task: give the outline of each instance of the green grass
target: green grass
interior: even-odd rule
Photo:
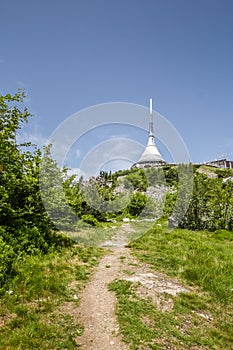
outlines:
[[[135,241],[136,240],[145,234],[153,227],[154,223],[150,221],[137,221],[133,222],[130,222],[130,224],[131,228],[135,231],[129,232],[128,237],[131,242]]]
[[[233,233],[231,233],[223,239],[221,233],[211,233],[207,231],[193,231],[177,229],[169,230],[165,226],[156,226],[145,235],[129,245],[139,259],[148,263],[155,268],[160,270],[172,276],[177,276],[190,285],[197,285],[204,291],[209,292],[215,301],[229,305],[233,300],[233,294],[232,290],[233,286]]]
[[[137,296],[131,283],[127,281],[119,280],[109,284],[109,289],[115,292],[118,299],[117,314],[120,325],[120,329],[123,335],[123,340],[130,345],[130,350],[145,349],[166,349],[165,345],[169,345],[177,349],[189,349],[195,346],[199,349],[220,349],[223,344],[226,345],[225,350],[227,346],[218,336],[214,337],[215,327],[209,328],[208,324],[209,322],[194,312],[190,313],[190,305],[194,309],[201,304],[206,306],[205,301],[195,295],[181,295],[175,300],[175,304],[172,311],[166,312],[157,309],[150,299],[142,299]]]
[[[177,349],[211,349],[216,350],[221,349],[228,350],[232,349],[233,339],[233,310],[232,306],[233,292],[233,249],[232,233],[212,233],[204,231],[198,232],[177,229],[173,230],[168,230],[165,222],[160,221],[159,226],[155,225],[150,231],[130,244],[131,250],[141,262],[146,262],[155,270],[163,272],[172,277],[176,277],[186,287],[190,289],[190,293],[181,293],[174,297],[165,294],[159,298],[172,298],[173,308],[167,311],[161,310],[149,299],[140,299],[135,292],[136,287],[127,281],[117,280],[111,283],[109,288],[116,293],[118,301],[116,310],[123,338],[130,346],[130,350],[143,349],[166,349],[170,347]]]
[[[100,227],[93,227],[89,225],[86,224],[86,226],[80,227],[78,231],[72,232],[74,231],[70,232],[64,231],[63,234],[64,234],[73,240],[77,243],[81,243],[90,246],[97,246],[102,242],[106,240],[109,240],[114,232],[111,228],[111,226],[119,226],[119,223],[113,224],[115,225],[108,223],[102,223]]]
[[[69,350],[78,349],[75,338],[82,333],[83,329],[77,318],[73,316],[65,306],[68,305],[73,309],[77,307],[79,301],[74,297],[83,287],[88,278],[92,266],[96,265],[103,251],[97,248],[76,245],[59,253],[57,252],[42,256],[26,257],[17,263],[15,267],[17,272],[16,277],[8,284],[8,290],[2,296],[0,300],[0,349],[4,350],[8,349],[13,350],[20,349],[24,350],[39,349],[43,350],[48,349],[65,349]],[[72,281],[76,281],[74,288]]]
[[[127,281],[117,280],[109,285],[110,290],[115,292],[118,300],[116,311],[124,341],[129,344],[130,350],[163,349],[173,349],[180,350],[189,349],[202,350],[206,349],[221,350],[232,350],[233,336],[232,326],[233,314],[232,304],[233,290],[233,268],[232,233],[225,231],[210,233],[205,231],[195,232],[180,229],[168,230],[165,222],[161,221],[151,228],[151,223],[135,222],[129,224],[136,230],[129,235],[132,241],[129,245],[139,261],[148,263],[151,267],[178,279],[187,287],[191,288],[191,293],[181,293],[175,297],[165,294],[161,296],[163,302],[172,299],[173,308],[165,311],[158,308],[150,298],[142,299],[136,293],[136,286]],[[74,296],[79,294],[88,279],[92,267],[97,264],[104,250],[79,244],[69,249],[65,248],[60,252],[52,252],[46,255],[26,257],[15,262],[14,267],[16,274],[13,280],[9,281],[6,292],[1,295],[0,304],[0,350],[27,350],[36,349],[49,350],[56,349],[71,350],[79,348],[75,340],[83,332],[83,328],[76,317],[68,310],[77,308],[79,301]],[[116,231],[103,228],[97,228],[95,242],[104,240]],[[124,271],[127,275],[131,275],[130,268]],[[123,255],[120,260],[124,261]]]
[[[100,226],[96,227],[89,226],[85,227],[80,227],[78,231],[74,232],[70,232],[64,231],[63,234],[67,236],[76,242],[84,244],[90,246],[97,246],[104,241],[109,240],[117,233],[117,229],[121,229],[122,224],[125,224],[121,222],[117,222],[115,223],[101,223]],[[153,222],[146,222],[141,221],[137,222],[130,222],[130,226],[134,229],[133,230],[125,233],[126,241],[133,241],[140,237],[144,234],[153,226]],[[115,227],[114,229],[111,227]]]

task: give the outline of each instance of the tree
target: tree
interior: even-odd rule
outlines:
[[[191,164],[180,164],[177,169],[177,170],[179,181],[178,183],[177,194],[174,198],[175,198],[175,202],[171,216],[169,218],[169,226],[173,226],[172,227],[180,225],[182,223],[186,213],[189,207],[190,202],[192,198],[193,184],[193,168]]]
[[[48,147],[44,147],[44,152],[43,157],[40,164],[40,172],[39,177],[40,193],[41,197],[44,206],[55,227],[61,230],[73,230],[78,219],[74,212],[71,208],[67,201],[65,190],[66,190],[69,182],[69,178],[67,178],[67,168],[60,169],[57,164],[56,161],[51,158],[50,151],[51,146],[46,146]]]
[[[29,143],[23,145],[17,144],[17,132],[23,123],[27,122],[30,115],[26,108],[21,107],[24,97],[24,93],[20,91],[13,96],[9,94],[0,97],[0,140],[1,144],[0,153],[0,222],[2,239],[16,251],[22,250],[25,252],[34,252],[38,250],[45,252],[48,250],[49,246],[58,242],[57,238],[53,230],[53,225],[45,210],[40,196],[39,179],[39,175],[41,159],[41,152],[35,147],[32,151]]]
[[[215,178],[208,178],[208,175],[196,173],[194,179],[194,184],[192,198],[187,212],[179,226],[182,227],[197,230],[207,229],[212,231],[222,229],[232,230],[233,216],[233,183],[231,179]]]
[[[132,198],[129,204],[126,208],[126,212],[133,216],[138,216],[143,210],[146,204],[148,199],[146,195],[145,195],[140,192],[135,192],[137,193],[133,194]]]

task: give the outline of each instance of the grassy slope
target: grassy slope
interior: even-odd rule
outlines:
[[[164,311],[158,310],[149,299],[141,300],[135,293],[129,281],[114,281],[109,288],[117,293],[118,301],[117,312],[124,340],[129,343],[132,349],[199,349],[231,349],[233,340],[232,325],[233,268],[232,234],[223,233],[218,235],[207,232],[192,232],[185,230],[177,230],[169,231],[166,227],[165,223],[161,222],[161,226],[155,226],[144,235],[132,242],[130,246],[134,254],[142,261],[146,262],[156,269],[178,277],[184,284],[192,286],[192,292],[188,294],[181,294],[177,297],[173,297],[174,306],[172,310]],[[87,280],[91,269],[97,262],[103,251],[97,248],[77,245],[73,248],[65,249],[60,253],[52,253],[46,256],[28,258],[17,266],[18,273],[14,280],[9,287],[10,293],[6,293],[0,300],[0,350],[63,349],[71,350],[79,348],[74,340],[84,330],[73,313],[80,302],[73,296],[78,294]],[[142,234],[151,223],[135,223],[130,224],[138,231],[132,234],[132,240],[138,233]],[[164,295],[165,299],[172,296]],[[206,315],[205,319],[199,314]]]
[[[181,294],[177,297],[173,297],[174,308],[169,311],[158,310],[151,300],[141,300],[134,292],[132,285],[126,281],[115,281],[109,287],[116,292],[118,299],[117,313],[120,323],[120,327],[126,341],[131,345],[130,349],[223,349],[232,349],[233,340],[232,321],[233,311],[232,307],[233,295],[233,240],[232,233],[215,234],[207,232],[195,232],[177,229],[169,231],[162,222],[162,226],[156,226],[143,236],[130,245],[134,254],[142,261],[146,262],[156,269],[164,272],[171,276],[175,276],[185,285],[191,286],[192,292],[187,294]]]
[[[20,349],[24,350],[39,349],[43,350],[48,349],[60,349],[69,350],[78,348],[75,339],[83,330],[74,313],[79,301],[77,297],[84,284],[88,279],[91,267],[96,264],[102,253],[100,249],[76,245],[59,253],[57,252],[42,256],[27,257],[16,266],[17,270],[17,275],[9,286],[8,292],[0,298],[0,349],[4,350],[8,349],[13,350]]]

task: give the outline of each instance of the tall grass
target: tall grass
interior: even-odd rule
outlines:
[[[71,308],[75,309],[78,304],[77,296],[84,283],[88,278],[91,267],[97,263],[99,258],[103,254],[100,249],[77,245],[69,249],[65,248],[60,252],[52,252],[46,255],[26,256],[15,262],[14,270],[16,274],[14,279],[9,282],[7,290],[0,300],[0,323],[1,327],[0,336],[0,349],[4,350],[8,349],[13,350],[19,349],[26,350],[37,349],[46,350],[55,349],[72,350],[78,348],[75,338],[82,333],[83,329],[76,318],[65,309],[64,305],[71,303]],[[76,280],[75,287],[70,283]]]

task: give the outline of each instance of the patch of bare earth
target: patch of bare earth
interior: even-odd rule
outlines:
[[[0,316],[0,328],[2,327],[13,319],[16,315],[17,314],[11,314],[7,312],[6,314]]]
[[[150,297],[160,310],[166,311],[172,309],[173,305],[173,300],[165,295],[173,296],[181,292],[187,292],[187,290],[176,281],[169,278],[165,275],[154,271],[148,265],[140,263],[130,254],[130,250],[125,245],[127,241],[127,235],[132,229],[128,223],[122,226],[111,241],[105,242],[105,246],[109,248],[108,252],[100,262],[100,264],[94,270],[91,278],[81,296],[81,301],[79,309],[79,316],[84,328],[83,334],[77,338],[77,343],[81,345],[81,349],[96,350],[110,350],[108,349],[122,350],[130,348],[122,341],[115,313],[116,298],[114,293],[108,290],[108,286],[113,280],[118,279],[131,281],[135,286],[137,295],[142,298],[146,298]]]

